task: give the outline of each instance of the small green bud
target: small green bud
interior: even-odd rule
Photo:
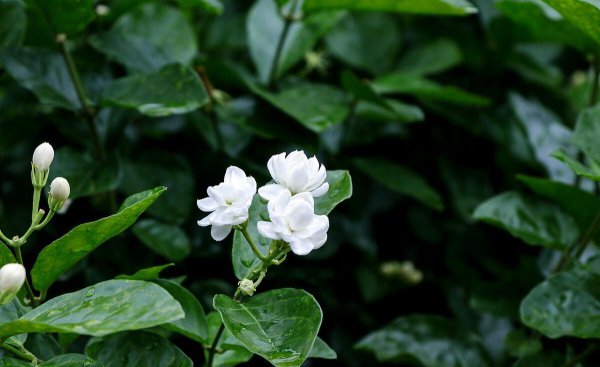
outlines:
[[[238,285],[242,293],[243,294],[247,296],[252,296],[256,290],[256,288],[253,281],[249,279],[245,278],[238,282]]]

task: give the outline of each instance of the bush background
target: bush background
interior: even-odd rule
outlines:
[[[51,296],[154,265],[176,262],[165,274],[171,277],[185,276],[184,283],[210,311],[214,293],[232,294],[235,281],[230,261],[231,239],[216,244],[195,222],[203,216],[194,204],[208,186],[219,182],[227,165],[238,165],[264,185],[269,179],[266,163],[270,155],[299,148],[318,156],[328,169],[349,169],[353,177],[354,197],[332,213],[329,244],[307,257],[290,256],[285,265],[272,271],[260,290],[289,286],[306,289],[318,299],[326,315],[320,335],[338,352],[339,360],[310,362],[317,365],[363,366],[375,363],[371,355],[353,349],[357,340],[397,317],[412,314],[439,314],[458,321],[462,328],[478,333],[497,365],[511,365],[503,340],[509,331],[522,328],[517,321],[519,301],[542,277],[538,264],[541,250],[527,246],[502,231],[474,223],[470,214],[479,203],[500,191],[524,187],[516,178],[517,173],[573,181],[572,173],[547,155],[562,144],[561,127],[573,127],[577,112],[589,103],[592,81],[590,58],[595,49],[589,37],[553,15],[552,9],[539,1],[476,0],[477,14],[455,16],[351,10],[329,10],[293,23],[289,36],[295,41],[280,55],[284,68],[269,87],[265,85],[282,21],[273,0],[243,1],[211,1],[118,1],[102,3],[110,8],[109,15],[87,17],[92,1],[67,1],[69,9],[46,9],[56,30],[67,33],[67,46],[80,73],[104,157],[100,155],[48,23],[35,3],[0,0],[0,223],[5,234],[24,232],[30,212],[29,160],[35,146],[46,140],[59,150],[51,174],[66,176],[72,184],[75,199],[66,214],[59,216],[25,248],[25,264],[32,264],[36,252],[75,225],[112,213],[128,194],[163,184],[170,189],[135,228],[102,246],[51,289]],[[400,276],[387,275],[380,269],[385,262],[411,260],[424,275],[423,282],[411,285]],[[190,111],[167,107],[168,116],[147,116],[139,99],[153,100]],[[199,364],[202,360],[200,347],[178,336],[174,341]],[[323,70],[309,70],[304,55],[311,50],[325,59]],[[163,78],[147,77],[171,62],[187,66]],[[129,86],[114,81],[146,74],[145,84]],[[251,365],[266,364],[256,356]],[[68,10],[86,8],[83,15]],[[79,340],[72,348],[80,348],[85,340]],[[192,74],[192,87],[184,83]],[[386,85],[393,93],[380,93]],[[392,73],[405,79],[390,80]],[[178,102],[177,90],[186,96]],[[230,96],[222,101],[220,91]]]

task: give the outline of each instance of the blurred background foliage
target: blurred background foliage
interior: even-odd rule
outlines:
[[[338,352],[338,361],[307,361],[311,365],[365,366],[377,363],[365,340],[355,346],[365,335],[396,320],[408,340],[400,352],[373,335],[379,360],[429,366],[512,366],[519,357],[529,355],[522,366],[551,366],[582,349],[579,341],[554,342],[543,339],[545,353],[519,320],[519,302],[543,278],[553,253],[529,246],[499,230],[475,223],[471,215],[478,204],[499,192],[536,186],[534,177],[572,183],[575,175],[550,154],[559,148],[574,155],[570,140],[577,113],[589,103],[595,76],[591,66],[598,62],[599,12],[576,0],[586,17],[567,19],[560,0],[422,0],[418,1],[270,0],[176,0],[58,1],[0,0],[0,223],[8,234],[24,231],[30,210],[29,159],[35,145],[48,140],[58,149],[51,176],[64,176],[71,182],[73,200],[67,212],[56,220],[25,249],[25,263],[31,263],[34,253],[78,223],[114,212],[125,196],[162,184],[169,189],[132,230],[109,242],[65,276],[50,291],[58,294],[143,268],[174,262],[163,274],[184,278],[184,283],[210,311],[214,293],[232,293],[235,281],[230,261],[231,239],[217,244],[195,222],[202,216],[194,204],[208,186],[219,182],[227,165],[239,165],[264,184],[269,178],[265,163],[272,154],[300,148],[319,157],[328,169],[349,169],[353,177],[355,196],[332,214],[329,244],[307,257],[290,257],[285,266],[274,270],[264,284],[265,289],[289,286],[308,289],[319,301],[326,315],[320,336]],[[172,340],[199,365],[203,359],[201,348],[193,342],[173,335]],[[86,340],[78,339],[69,349],[80,352]],[[450,363],[435,353],[446,351],[454,356]],[[255,356],[250,365],[266,364]]]

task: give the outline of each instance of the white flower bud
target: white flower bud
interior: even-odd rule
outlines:
[[[50,194],[54,200],[63,202],[67,200],[70,194],[70,186],[68,182],[65,178],[61,177],[57,177],[51,182],[50,189]]]
[[[26,272],[24,267],[21,264],[14,263],[10,264],[7,264],[0,268],[0,304],[4,304],[9,302],[17,293],[25,281],[26,276]]]
[[[240,289],[242,293],[243,294],[247,296],[252,296],[256,290],[256,288],[253,281],[249,280],[251,279],[244,278],[239,282],[238,283]]]
[[[38,169],[42,171],[47,171],[49,168],[54,158],[54,149],[49,143],[45,142],[41,144],[35,149],[32,160],[33,165]]]
[[[109,14],[110,13],[110,9],[107,5],[101,4],[100,4],[96,6],[95,10],[97,15],[100,16],[105,16]]]

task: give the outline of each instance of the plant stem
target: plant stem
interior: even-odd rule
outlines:
[[[4,349],[5,350],[26,361],[32,362],[33,363],[37,363],[39,360],[32,354],[26,350],[21,351],[7,344],[3,343],[1,345],[0,343],[0,348]]]
[[[295,18],[295,13],[297,9],[298,4],[298,0],[292,0],[291,10],[287,15],[283,15],[284,19],[284,25],[276,46],[275,53],[271,65],[267,85],[269,88],[272,87],[277,75],[279,61],[291,26]]]
[[[31,216],[32,221],[34,220],[38,212],[41,193],[41,188],[34,186],[33,200],[32,209],[32,218]]]
[[[24,244],[25,244],[30,235],[31,235],[36,228],[45,212],[41,208],[33,219],[31,224],[26,233],[18,239],[18,243],[16,243],[15,247],[19,247]]]
[[[12,240],[11,240],[3,234],[1,230],[0,231],[0,240],[4,241],[7,245],[10,245],[12,242]]]
[[[236,229],[237,229],[241,232],[248,243],[252,249],[254,254],[263,262],[267,261],[267,257],[261,253],[257,246],[251,237],[248,231],[246,226],[237,226]]]
[[[46,216],[42,222],[36,225],[34,229],[37,230],[39,230],[46,226],[52,218],[54,216],[55,212],[54,210],[51,210]]]
[[[57,42],[68,68],[70,77],[81,105],[82,112],[92,134],[95,146],[98,156],[103,161],[105,157],[105,153],[102,146],[99,135],[94,122],[94,115],[93,111],[88,104],[78,71],[69,51],[66,44],[66,36],[60,33],[57,37]]]
[[[210,347],[207,362],[207,367],[212,367],[214,361],[214,357],[216,353],[218,344],[221,337],[225,329],[225,326],[223,322],[221,322],[220,326]],[[242,294],[239,288],[238,288],[235,293],[234,297],[234,301],[239,302],[241,301]]]
[[[30,299],[30,305],[35,308],[38,304],[37,305],[38,302],[35,296],[32,288],[29,282],[28,276],[26,274],[25,281],[26,289],[28,296]],[[21,265],[25,266],[24,263],[22,256],[20,247],[15,247],[15,256],[17,260]]]

